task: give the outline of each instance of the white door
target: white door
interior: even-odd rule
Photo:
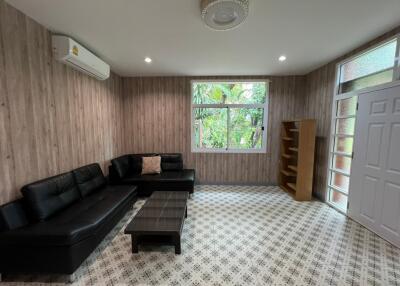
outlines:
[[[400,84],[359,94],[358,98],[359,106],[356,119],[354,150],[354,157],[352,165],[349,198],[349,216],[392,243],[400,247]]]

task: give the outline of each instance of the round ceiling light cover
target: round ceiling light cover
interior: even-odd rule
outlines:
[[[206,24],[213,29],[218,30],[226,30],[231,29],[239,25],[244,21],[248,14],[249,0],[201,0],[202,17]]]

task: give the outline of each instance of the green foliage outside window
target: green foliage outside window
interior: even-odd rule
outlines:
[[[193,84],[194,124],[194,139],[196,148],[231,149],[258,149],[262,148],[264,116],[264,105],[266,101],[267,86],[265,82],[209,83],[198,82]],[[200,108],[195,105],[202,105]],[[207,106],[210,104],[214,106]]]

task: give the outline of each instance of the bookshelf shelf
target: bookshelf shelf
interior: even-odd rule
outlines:
[[[282,137],[282,140],[289,141],[293,141],[294,139],[290,137]]]
[[[293,183],[287,183],[287,184],[292,190],[296,191],[296,185]]]
[[[297,174],[289,171],[284,170],[280,170],[282,171],[280,172],[286,176],[297,176]]]
[[[283,153],[282,155],[281,153],[281,156],[288,159],[293,158],[295,157],[292,155]]]

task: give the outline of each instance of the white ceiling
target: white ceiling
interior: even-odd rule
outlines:
[[[234,30],[221,32],[211,30],[204,25],[200,16],[200,0],[10,0],[6,1],[53,31],[71,36],[96,53],[110,64],[114,72],[124,76],[183,75],[275,75],[304,74],[353,49],[400,24],[400,0],[250,0],[249,16],[243,24]],[[287,61],[281,64],[277,59],[282,54],[287,55]],[[154,60],[150,65],[143,62],[147,55]]]

